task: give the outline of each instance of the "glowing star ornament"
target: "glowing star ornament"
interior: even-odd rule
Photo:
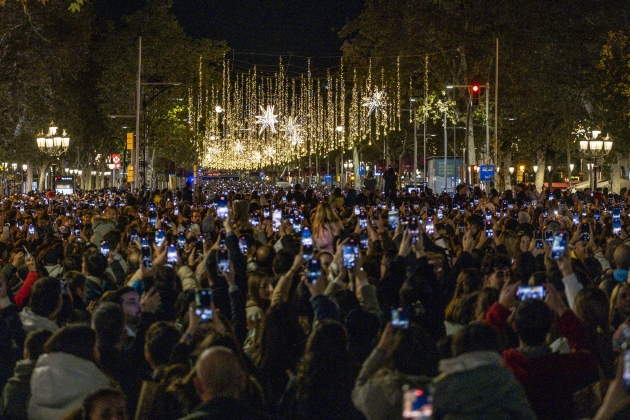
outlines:
[[[239,141],[238,140],[234,146],[234,151],[239,154],[243,153],[243,152],[245,149],[244,145]]]
[[[256,116],[256,124],[261,124],[262,126],[259,131],[261,135],[265,128],[269,127],[272,133],[276,133],[275,124],[279,123],[277,119],[278,115],[274,115],[274,106],[269,106],[265,109],[261,106],[260,108],[263,115]]]
[[[301,127],[297,121],[297,118],[289,117],[283,129],[281,129],[285,132],[285,136],[289,139],[292,146],[296,146],[300,142],[301,138]]]
[[[368,115],[371,115],[372,113],[377,114],[380,112],[384,115],[386,114],[384,110],[387,105],[387,95],[385,91],[380,91],[376,89],[372,96],[364,97],[362,98],[363,102],[362,106],[368,108]]]

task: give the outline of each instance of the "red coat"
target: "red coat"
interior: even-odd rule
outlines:
[[[18,292],[14,298],[16,306],[21,309],[25,307],[29,302],[32,289],[34,284],[39,278],[39,273],[32,271],[27,276],[24,282]]]
[[[593,380],[596,369],[596,360],[591,351],[591,345],[586,328],[582,322],[572,311],[569,310],[555,320],[555,326],[567,340],[572,351],[566,354],[544,354],[533,357],[528,356],[525,352],[518,349],[506,349],[503,354],[503,364],[512,371],[518,381],[523,387],[533,410],[540,420],[552,419],[556,420],[573,419],[573,394],[586,386]],[[496,302],[487,313],[484,322],[501,329],[512,312]]]

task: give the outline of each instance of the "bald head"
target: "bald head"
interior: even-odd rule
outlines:
[[[199,358],[195,366],[196,374],[195,384],[197,392],[202,400],[206,402],[216,398],[223,397],[238,399],[241,392],[245,385],[245,375],[241,368],[239,361],[235,354],[229,348],[221,346],[214,346],[204,351]]]
[[[614,252],[614,256],[613,256],[615,264],[616,264],[618,269],[630,270],[630,245],[623,244],[616,247]]]

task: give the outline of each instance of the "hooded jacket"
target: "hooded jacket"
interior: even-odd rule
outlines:
[[[44,329],[52,332],[56,332],[59,328],[55,322],[43,316],[38,315],[33,312],[30,308],[25,308],[20,312],[19,316],[25,333],[39,329]]]
[[[523,390],[519,385],[510,371],[503,366],[501,356],[495,352],[487,351],[478,351],[462,354],[454,358],[442,360],[439,365],[440,375],[434,380],[433,401],[434,418],[448,420],[464,419],[469,420],[478,419],[498,420],[537,419],[529,405]]]
[[[430,377],[408,375],[391,369],[383,369],[387,359],[386,353],[376,347],[365,361],[355,383],[352,393],[352,400],[356,408],[363,413],[367,420],[386,420],[400,418],[403,405],[403,386],[407,384],[411,388],[425,388],[432,382]]]
[[[102,217],[95,217],[92,221],[92,228],[93,234],[90,239],[90,242],[94,244],[99,245],[103,239],[103,237],[109,230],[116,229],[117,225],[116,221],[108,218]]]
[[[21,360],[16,363],[14,372],[14,376],[10,378],[3,391],[2,396],[2,400],[0,406],[0,417],[12,419],[16,420],[21,419],[27,419],[27,411],[28,401],[30,394],[30,379],[36,362],[33,360]]]
[[[31,398],[28,404],[28,419],[33,420],[56,420],[62,418],[71,411],[81,406],[85,397],[100,389],[110,387],[110,382],[106,375],[101,372],[93,362],[67,353],[55,352],[40,356],[35,366],[30,383]]]

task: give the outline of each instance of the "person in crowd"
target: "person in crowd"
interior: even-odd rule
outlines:
[[[59,419],[81,406],[85,397],[94,392],[110,386],[110,379],[97,367],[96,348],[96,334],[88,325],[68,325],[55,332],[46,343],[44,347],[44,354],[39,357],[32,373],[30,385],[30,399],[28,403],[28,419],[39,420]]]
[[[48,277],[38,280],[35,284],[31,293],[29,305],[20,312],[20,319],[25,333],[38,329],[44,329],[53,332],[57,331],[60,327],[54,321],[61,310],[63,302],[61,282],[57,279]]]
[[[2,399],[0,402],[0,418],[16,420],[27,419],[28,402],[30,397],[30,380],[36,363],[40,355],[44,354],[44,346],[47,340],[52,336],[52,332],[44,329],[32,330],[26,337],[24,345],[24,359],[17,362],[15,366],[14,376],[9,379],[2,393]]]

